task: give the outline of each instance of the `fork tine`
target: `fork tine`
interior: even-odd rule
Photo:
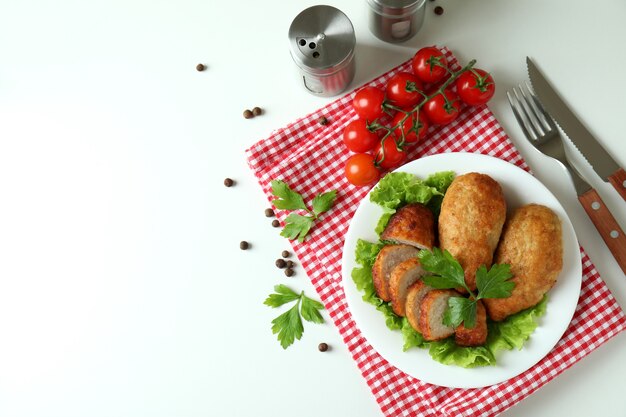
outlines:
[[[533,114],[537,124],[539,124],[546,133],[550,131],[552,126],[548,122],[549,116],[532,91],[529,85],[526,82],[526,89],[528,92],[528,97],[524,91],[524,87],[520,84],[520,89],[523,96]]]
[[[525,94],[521,85],[519,85],[519,89],[515,88],[513,90],[517,98],[520,103],[520,106],[533,129],[538,137],[544,136],[545,130],[541,124],[537,115],[531,107],[529,98]]]
[[[513,99],[509,91],[506,93],[508,100],[513,111],[514,115],[528,140],[537,140],[537,137],[532,129],[530,131],[527,127],[529,124],[524,118],[521,112],[518,108],[520,104],[519,101]]]
[[[531,102],[538,115],[540,119],[546,127],[550,130],[556,130],[557,128],[555,123],[551,116],[547,112],[531,88],[527,81],[525,81],[526,86],[528,91],[531,98]]]
[[[525,98],[518,87],[514,87],[513,91],[517,104],[518,110],[520,113],[523,120],[525,120],[526,128],[531,132],[533,139],[540,139],[544,134],[542,127],[537,122],[535,114],[530,110]]]

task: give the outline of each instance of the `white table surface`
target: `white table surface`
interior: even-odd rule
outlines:
[[[301,266],[289,280],[273,264],[288,244],[262,213],[268,205],[246,163],[243,150],[275,129],[332,101],[310,95],[298,83],[287,45],[287,30],[292,18],[314,1],[260,1],[27,1],[1,1],[0,7],[0,416],[381,416],[381,412],[327,313],[325,325],[306,325],[303,339],[284,351],[270,331],[270,322],[278,312],[261,304],[274,285],[283,282],[310,295],[315,293]],[[620,0],[597,2],[570,1],[439,0],[428,3],[425,25],[415,38],[399,46],[378,41],[367,29],[365,1],[328,1],[346,13],[355,25],[357,73],[350,90],[410,58],[419,47],[432,44],[447,45],[462,62],[474,58],[497,79],[497,92],[490,107],[537,175],[566,207],[581,242],[620,304],[626,307],[626,279],[577,201],[567,173],[527,146],[506,101],[505,91],[526,78],[525,56],[532,56],[607,149],[625,167],[624,128],[626,47],[626,3]],[[622,333],[502,416],[626,416],[623,398],[626,369],[626,336]],[[573,156],[625,229],[626,203],[574,152]],[[244,121],[241,111],[258,105],[265,110],[264,116]],[[316,350],[322,340],[332,347],[326,354]],[[238,181],[229,189],[221,183],[226,176]],[[253,247],[243,253],[239,241],[248,240]],[[443,16],[433,14],[435,4],[445,7]],[[206,72],[195,71],[197,62],[207,64]]]

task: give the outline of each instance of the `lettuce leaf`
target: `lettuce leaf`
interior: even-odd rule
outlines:
[[[424,339],[421,333],[417,332],[411,325],[406,317],[402,319],[402,325],[401,330],[403,337],[404,343],[403,347],[403,351],[407,351],[409,349],[413,347],[423,347],[427,343]]]
[[[385,302],[380,299],[376,297],[380,302],[380,304],[377,308],[377,310],[382,312],[385,318],[385,323],[387,327],[391,330],[401,330],[403,325],[403,318],[395,314],[393,310],[390,302]]]
[[[387,224],[391,216],[395,213],[397,208],[410,203],[419,203],[426,204],[438,216],[442,199],[445,192],[454,178],[455,175],[453,171],[443,171],[431,175],[423,181],[413,174],[402,172],[395,172],[389,173],[384,177],[370,194],[370,201],[381,206],[383,210],[383,214],[376,225],[375,231],[380,235]]]
[[[446,365],[454,365],[466,368],[494,365],[496,364],[495,356],[491,350],[484,346],[472,347],[462,347],[456,344],[453,337],[440,341],[430,342],[429,351],[430,356],[435,360]]]
[[[430,175],[424,182],[428,186],[436,188],[440,193],[445,194],[445,193],[455,177],[455,173],[452,171],[442,171]]]
[[[514,348],[520,350],[538,325],[537,319],[544,315],[546,311],[548,298],[545,296],[537,305],[510,316],[502,322],[491,322],[489,326],[489,335],[486,345],[494,354],[500,350],[511,350]]]
[[[402,329],[402,317],[397,316],[393,311],[390,303],[384,301],[377,296],[375,290],[372,279],[371,267],[362,266],[353,269],[351,275],[351,276],[357,287],[357,289],[363,293],[362,300],[376,307],[376,309],[382,313],[385,319],[386,326],[391,330],[398,330]]]
[[[355,258],[356,262],[366,267],[372,267],[380,250],[381,250],[384,245],[381,243],[375,243],[369,242],[363,239],[358,239],[357,242],[355,252]]]
[[[392,330],[400,330],[402,327],[402,318],[396,315],[393,311],[390,304],[379,298],[376,294],[372,276],[372,267],[378,253],[384,245],[381,243],[372,243],[359,238],[356,246],[355,253],[356,261],[362,266],[352,269],[351,276],[358,290],[363,293],[362,300],[375,306],[377,310],[382,312],[385,318],[385,322],[387,327]]]

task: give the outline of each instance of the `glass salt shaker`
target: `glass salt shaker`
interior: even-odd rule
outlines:
[[[384,41],[392,43],[396,43],[405,41],[413,37],[419,30],[422,26],[425,14],[425,0],[367,0],[369,7],[369,26],[370,30],[375,36]]]

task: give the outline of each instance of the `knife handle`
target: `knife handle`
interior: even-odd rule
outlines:
[[[618,192],[621,195],[622,199],[626,201],[626,170],[620,168],[607,178],[613,186]]]
[[[580,202],[616,260],[622,270],[626,275],[626,236],[609,210],[598,194],[596,190],[592,189],[583,194],[578,197]]]

